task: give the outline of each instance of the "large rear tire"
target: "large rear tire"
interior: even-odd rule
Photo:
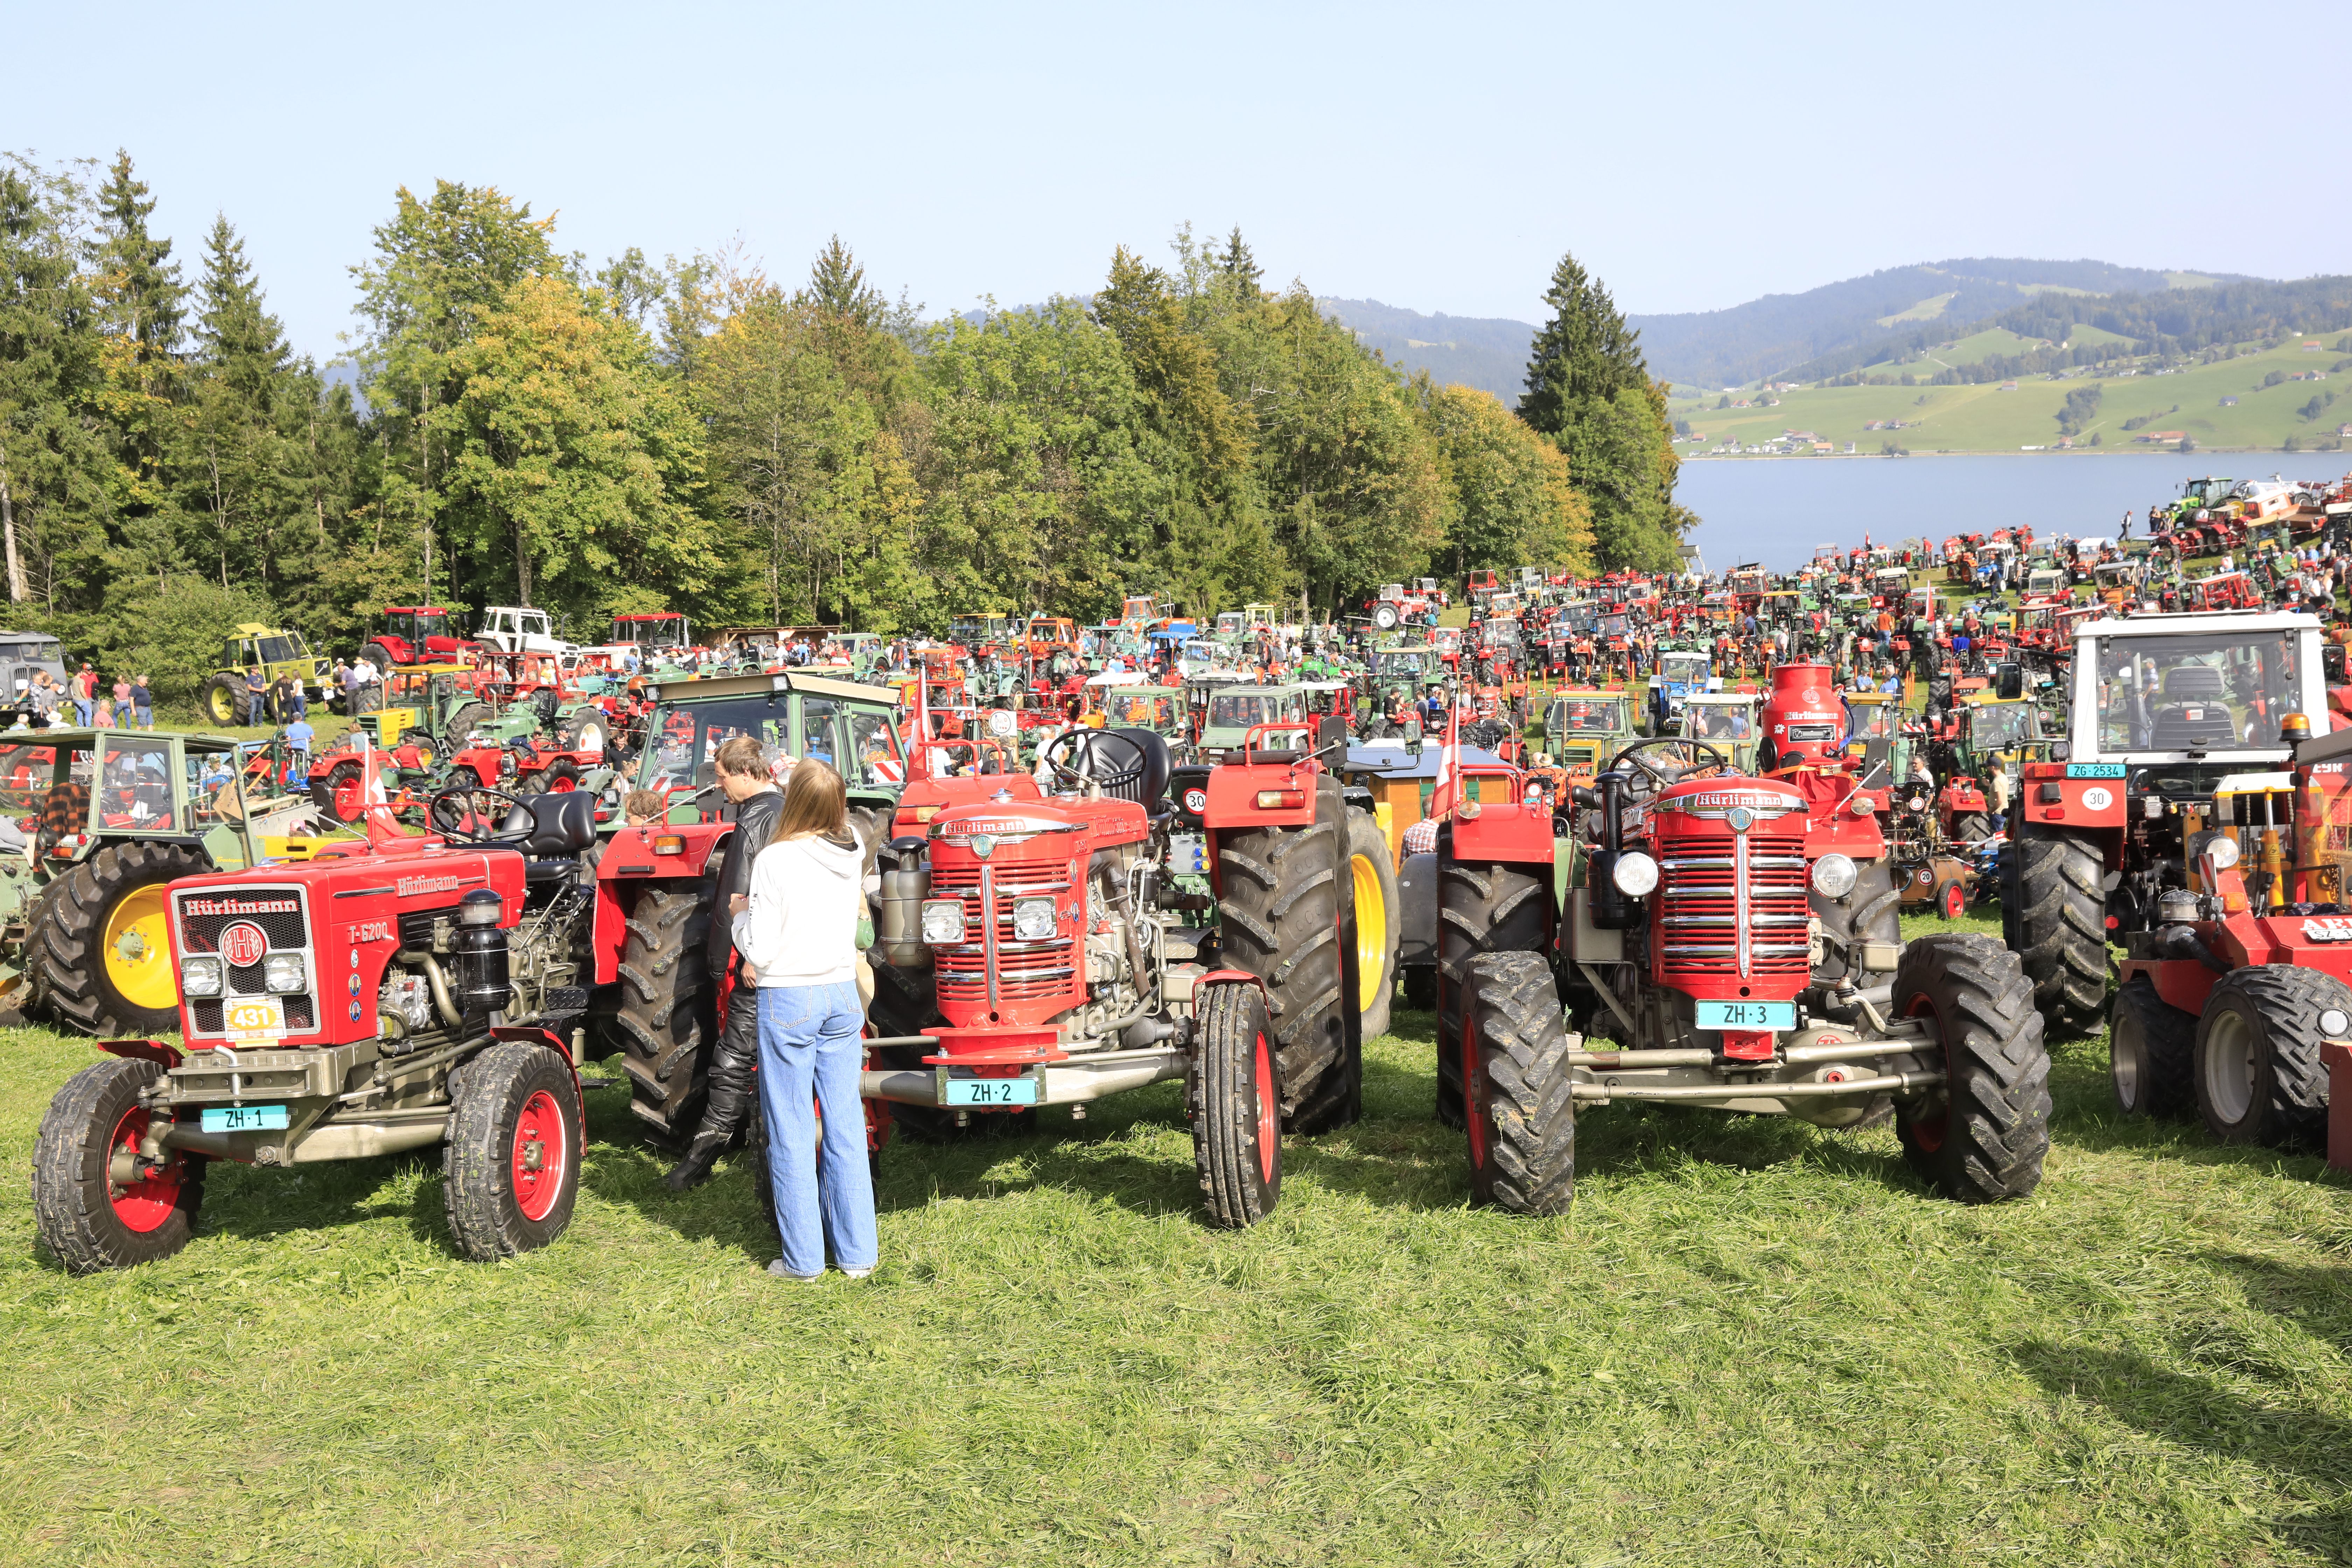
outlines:
[[[1212,1223],[1226,1228],[1242,1228],[1268,1217],[1278,1201],[1281,1178],[1281,1093],[1264,995],[1257,987],[1242,981],[1205,987],[1187,1083],[1187,1106],[1192,1126],[1197,1168],[1205,1206]]]
[[[478,701],[467,701],[451,712],[446,734],[452,752],[466,749],[474,728],[490,723],[496,715],[488,703]]]
[[[163,1165],[119,1188],[112,1180],[110,1163],[118,1148],[135,1149],[149,1127],[149,1112],[138,1103],[140,1090],[163,1076],[162,1065],[149,1060],[110,1058],[80,1070],[59,1091],[44,1115],[37,1139],[32,1185],[37,1230],[41,1242],[67,1272],[81,1275],[155,1261],[180,1251],[191,1238],[203,1195],[205,1159],[169,1150]]]
[[[152,1035],[178,1028],[179,992],[171,953],[164,889],[169,881],[212,868],[196,850],[176,844],[126,842],[106,845],[66,875],[41,901],[41,922],[29,937],[41,973],[40,993],[47,1014],[62,1025],[101,1038]]]
[[[2013,953],[1980,933],[1937,933],[1916,939],[1906,947],[1891,989],[1895,1016],[1932,1016],[1942,1033],[1942,1051],[1922,1053],[1930,1062],[1941,1056],[1946,1084],[1895,1106],[1897,1139],[1913,1171],[1947,1197],[1965,1203],[1994,1202],[2028,1194],[2037,1186],[2049,1144],[2048,1060],[2042,1016],[2032,1008],[2032,988]]]
[[[716,877],[709,874],[691,884],[644,887],[628,915],[620,970],[620,999],[614,1020],[632,1092],[631,1110],[665,1140],[679,1142],[690,1135],[698,1121],[707,1086],[707,1042],[716,1033],[703,952],[709,937]]]
[[[2094,844],[2071,835],[2037,833],[2013,841],[2015,851],[2009,877],[2018,897],[2014,913],[2004,912],[2004,931],[2033,984],[2035,1004],[2051,1023],[2085,1024],[2098,1016],[2105,1000],[2108,976],[2103,855]]]
[[[572,1076],[556,1052],[543,1046],[509,1041],[486,1049],[453,1076],[451,1110],[445,1152],[445,1206],[458,1252],[472,1261],[488,1262],[547,1246],[566,1230],[576,1202],[583,1143],[583,1110]]]
[[[2196,1102],[2194,1059],[2198,1016],[2164,1002],[2147,975],[2139,973],[2125,984],[2116,994],[2109,1027],[2111,1082],[2118,1108],[2126,1115],[2183,1118],[2194,1112]]]
[[[1349,860],[1354,894],[1361,1037],[1370,1040],[1388,1033],[1396,985],[1402,927],[1397,872],[1388,840],[1371,816],[1360,811],[1348,813]]]
[[[1472,962],[1490,954],[1509,952],[1541,952],[1549,936],[1547,886],[1521,868],[1501,863],[1463,863],[1452,859],[1451,829],[1440,831],[1438,934],[1436,1119],[1444,1125],[1462,1130],[1466,1124],[1462,1068],[1462,995]]]
[[[247,694],[243,678],[224,673],[215,675],[206,681],[200,697],[204,716],[216,726],[230,727],[244,724],[247,707]]]
[[[1318,781],[1318,819],[1311,826],[1244,830],[1221,835],[1218,854],[1224,895],[1219,903],[1222,943],[1234,966],[1260,978],[1270,998],[1285,1131],[1313,1134],[1353,1122],[1360,1110],[1361,1069],[1360,1037],[1351,989],[1354,953],[1344,903],[1353,886],[1344,875],[1347,810],[1333,780]]]
[[[2216,982],[2197,1026],[2192,1077],[2197,1108],[2210,1131],[2225,1142],[2286,1148],[2317,1144],[2325,1140],[2329,1100],[2326,1071],[2320,1059],[2320,1014],[2326,1009],[2352,1011],[2352,988],[2319,971],[2273,964],[2237,969]]]
[[[1521,1215],[1566,1214],[1573,1199],[1575,1115],[1569,1053],[1571,1048],[1550,966],[1540,953],[1507,952],[1473,961],[1463,994],[1470,1065],[1467,1128],[1474,1199]]]

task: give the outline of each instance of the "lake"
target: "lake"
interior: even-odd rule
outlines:
[[[2284,462],[2294,467],[2289,478],[2315,479],[2341,472],[2342,454],[2233,454],[1943,456],[1895,458],[1769,458],[1685,461],[1680,470],[1675,497],[1703,520],[1688,537],[1714,572],[1748,562],[1790,571],[1811,559],[1816,544],[1859,545],[1866,531],[1876,544],[1924,534],[1937,542],[1949,535],[2026,523],[2040,536],[2062,531],[2079,536],[2112,536],[2126,509],[2135,513],[2137,531],[2150,504],[2175,497],[2184,478],[2217,473],[2265,479]]]

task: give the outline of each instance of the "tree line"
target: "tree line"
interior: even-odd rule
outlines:
[[[583,637],[615,613],[675,607],[708,625],[833,623],[887,634],[940,626],[959,611],[1043,608],[1089,618],[1149,588],[1199,614],[1257,599],[1334,615],[1381,582],[1525,563],[1573,570],[1671,567],[1683,528],[1663,391],[1605,289],[1564,258],[1517,410],[1481,392],[1403,374],[1318,309],[1303,285],[1272,289],[1238,230],[1213,243],[1180,229],[1165,267],[1118,247],[1094,294],[931,320],[877,289],[837,238],[795,285],[736,250],[655,264],[635,248],[599,266],[558,247],[552,222],[495,188],[441,182],[427,195],[401,190],[354,277],[358,323],[347,377],[292,351],[232,224],[217,217],[189,264],[151,224],[155,202],[126,153],[107,165],[0,157],[0,535],[12,620],[58,633],[76,655],[192,686],[238,621],[291,625],[346,652],[386,604],[536,605]]]

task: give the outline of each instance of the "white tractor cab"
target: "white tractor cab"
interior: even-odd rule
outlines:
[[[509,606],[490,606],[485,610],[474,637],[485,646],[503,652],[561,655],[575,652],[575,645],[553,636],[548,612],[542,609]]]
[[[2292,747],[2279,742],[2281,721],[2289,711],[2305,714],[2315,735],[2331,730],[2321,658],[2321,621],[2307,613],[2223,613],[2136,616],[2090,621],[2076,628],[2069,763],[2181,764],[2210,767],[2215,776],[2292,759]],[[2194,793],[2210,796],[2210,784]]]

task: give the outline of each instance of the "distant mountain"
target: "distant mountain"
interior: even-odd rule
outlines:
[[[1935,321],[1963,329],[2050,291],[2099,297],[2126,291],[2141,293],[2245,279],[2234,275],[2155,271],[2090,260],[2058,261],[2015,258],[1964,258],[1891,268],[1793,294],[1769,295],[1729,309],[1702,312],[1632,316],[1653,374],[1691,388],[1740,385]]]
[[[1381,352],[1391,363],[1411,370],[1426,369],[1439,384],[1456,383],[1491,392],[1513,407],[1521,395],[1535,326],[1520,321],[1424,314],[1377,301],[1325,298],[1317,301],[1325,314],[1347,325],[1364,344]]]

